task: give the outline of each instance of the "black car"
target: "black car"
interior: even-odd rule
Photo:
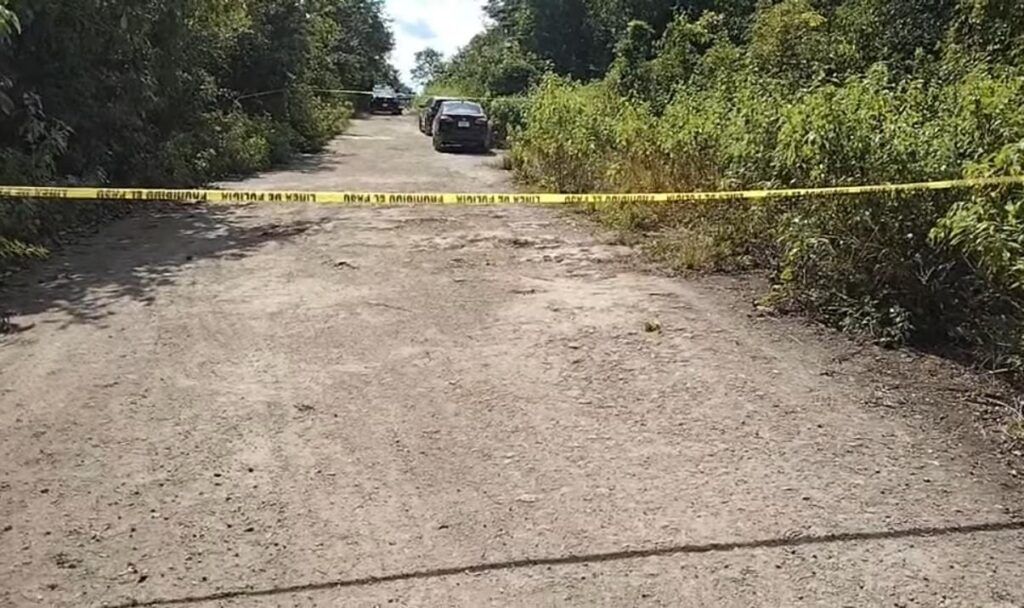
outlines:
[[[374,94],[371,100],[370,107],[371,113],[386,113],[394,115],[402,115],[402,106],[397,96],[388,94]]]
[[[442,103],[455,100],[454,98],[446,97],[429,97],[423,106],[419,118],[419,126],[422,133],[428,136],[432,136],[433,132],[433,124]]]
[[[490,147],[490,126],[488,118],[479,103],[465,101],[445,101],[440,104],[438,112],[434,119],[432,133],[434,149],[439,151],[452,146],[487,151]]]

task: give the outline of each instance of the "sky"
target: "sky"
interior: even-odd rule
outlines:
[[[391,62],[400,70],[404,81],[414,86],[410,73],[413,66],[415,53],[429,46],[441,51],[446,57],[450,56],[484,28],[483,0],[386,0],[387,11],[392,19],[396,43]]]

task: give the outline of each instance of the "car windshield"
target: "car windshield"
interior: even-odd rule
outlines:
[[[455,101],[457,102],[444,102],[441,107],[441,112],[447,114],[478,115],[483,115],[482,107],[478,103]]]

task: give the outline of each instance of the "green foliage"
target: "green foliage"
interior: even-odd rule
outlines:
[[[935,242],[950,245],[969,259],[989,281],[1005,292],[1024,295],[1024,195],[1018,187],[974,193],[969,199],[957,202],[931,233]],[[972,176],[985,177],[1009,175],[1014,176],[1024,175],[1024,141],[1007,146],[969,172]]]
[[[676,88],[689,81],[700,62],[703,55],[717,42],[723,41],[726,31],[722,15],[712,12],[707,12],[697,21],[693,21],[684,13],[677,16],[667,27],[660,41],[657,55],[650,63],[650,71],[656,97],[653,101],[659,106],[666,105],[674,95]]]
[[[524,49],[516,42],[500,36],[497,31],[491,30],[476,36],[448,62],[433,72],[433,78],[426,88],[434,90],[441,88],[460,91],[464,95],[481,98],[488,97],[521,95],[537,83],[544,70],[543,63]]]
[[[935,54],[952,24],[956,0],[904,0],[898,3],[887,0],[848,0],[837,8],[832,19],[833,32],[832,47],[848,57],[851,63],[848,67],[859,69],[877,62],[885,62],[897,70],[912,69],[917,53]]]
[[[597,17],[587,0],[508,0],[499,18],[499,28],[503,28],[507,35],[527,52],[549,62],[555,72],[585,79],[600,76],[605,70],[611,59],[611,47],[614,41],[601,27]]]
[[[430,82],[438,78],[442,75],[446,68],[445,62],[443,54],[435,49],[429,47],[420,51],[415,54],[415,64],[412,70],[412,76],[415,81],[420,82]]]
[[[268,168],[272,160],[271,135],[274,123],[266,119],[256,119],[238,111],[229,113],[212,113],[202,117],[193,131],[178,133],[163,144],[156,158],[145,164],[154,167],[152,178],[183,187],[202,182],[212,176],[222,177],[250,173]]]
[[[1024,3],[1019,0],[959,0],[958,12],[952,38],[956,43],[977,53],[1020,65],[1024,65]]]
[[[517,136],[525,127],[530,108],[531,98],[527,97],[498,97],[485,102],[486,109],[492,125],[492,135],[494,144],[500,146],[506,145],[509,140]]]
[[[655,30],[644,21],[631,21],[628,25],[625,33],[615,48],[615,58],[608,73],[607,80],[612,88],[618,95],[632,100],[641,101],[649,99],[653,96],[654,81],[650,63],[655,51]]]
[[[608,157],[613,151],[617,114],[617,100],[601,85],[582,86],[552,75],[546,78],[538,87],[526,116],[527,127],[519,136],[513,154],[515,165],[523,178],[545,189],[576,193],[600,190],[603,185]]]
[[[751,59],[758,70],[767,75],[784,78],[803,83],[814,80],[823,69],[822,58],[827,56],[829,49],[825,17],[814,9],[808,0],[784,0],[761,11],[752,27],[749,45]]]
[[[316,94],[311,88],[298,88],[289,99],[289,118],[292,129],[299,137],[300,147],[303,152],[314,152],[320,150],[336,135],[343,130],[352,113],[350,108],[334,99],[326,99]]]
[[[631,22],[642,22],[648,25],[655,41],[662,37],[673,22],[685,15],[687,19],[698,20],[708,11],[719,12],[721,33],[739,38],[745,31],[749,17],[753,12],[757,0],[487,0],[486,9],[495,24],[487,34],[515,43],[528,57],[535,58],[558,74],[585,80],[603,77],[616,57],[616,46],[628,35]]]
[[[393,43],[380,0],[113,0],[92,3],[79,0],[7,0],[0,9],[0,179],[7,183],[114,183],[120,186],[190,186],[228,175],[247,173],[287,159],[293,151],[316,151],[343,128],[352,111],[342,98],[316,91],[335,88],[366,88],[397,77],[386,59]],[[5,242],[33,243],[54,235],[34,225],[61,225],[89,219],[55,212],[52,206],[21,202],[5,204],[0,222]]]
[[[906,5],[865,0],[826,3],[786,0],[761,6],[739,44],[727,24],[739,17],[705,11],[700,18],[678,13],[652,46],[654,29],[638,23],[625,27],[604,82],[587,85],[550,77],[534,92],[524,128],[513,140],[512,160],[521,178],[539,186],[569,192],[622,191],[677,191],[918,181],[976,175],[1020,175],[1024,170],[1024,71],[1016,65],[1018,44],[994,40],[963,25],[964,19],[988,19],[1012,34],[1012,7],[924,0]],[[918,192],[895,195],[661,206],[619,204],[593,209],[602,219],[626,231],[644,233],[654,254],[682,268],[772,268],[776,282],[768,300],[779,307],[799,309],[848,331],[867,334],[884,343],[953,344],[971,351],[986,365],[1024,370],[1024,193],[1018,186],[953,193]],[[912,23],[927,29],[905,33]]]

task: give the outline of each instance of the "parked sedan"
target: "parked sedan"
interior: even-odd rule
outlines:
[[[449,147],[471,148],[481,151],[487,151],[490,146],[490,126],[488,118],[483,109],[478,103],[466,101],[444,101],[440,106],[433,124],[432,135],[435,150],[441,151]]]
[[[421,111],[419,118],[419,126],[422,133],[428,136],[432,136],[433,132],[433,125],[436,117],[440,109],[441,104],[447,101],[453,100],[453,98],[447,97],[428,97]]]

